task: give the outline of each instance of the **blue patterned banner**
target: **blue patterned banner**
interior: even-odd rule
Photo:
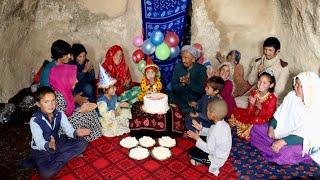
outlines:
[[[179,46],[181,49],[183,39],[185,20],[188,12],[189,4],[190,0],[141,0],[142,12],[143,27],[144,39],[149,39],[153,31],[159,29],[165,36],[168,31],[172,31],[176,33],[179,37],[180,41]],[[170,83],[174,66],[177,60],[180,56],[176,58],[161,61],[156,58],[154,54],[151,57],[156,64],[160,67],[161,75],[161,80],[165,88]]]

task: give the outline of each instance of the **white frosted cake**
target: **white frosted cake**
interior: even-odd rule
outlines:
[[[168,97],[166,94],[160,93],[151,93],[146,95],[145,95],[143,99],[144,101],[143,110],[148,113],[155,114],[165,114],[169,109],[168,101]]]

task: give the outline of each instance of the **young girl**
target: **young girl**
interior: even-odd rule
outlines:
[[[77,66],[77,78],[78,82],[75,87],[73,91],[74,94],[82,93],[83,96],[88,98],[89,102],[93,102],[96,100],[94,94],[94,88],[93,86],[95,78],[95,72],[92,63],[87,59],[86,58],[87,54],[87,50],[85,48],[82,44],[73,44],[72,47],[72,52],[74,60],[69,63]]]
[[[233,96],[236,97],[241,96],[251,88],[251,85],[245,80],[244,79],[244,70],[243,65],[240,64],[241,54],[238,50],[232,50],[227,54],[226,58],[219,52],[216,53],[216,57],[220,63],[229,62],[233,67],[234,71],[232,74],[234,75],[230,78],[233,79],[234,84],[235,88],[234,86]]]
[[[223,90],[220,92],[220,96],[225,100],[228,106],[228,113],[226,117],[229,118],[233,112],[236,106],[236,103],[234,98],[232,94],[233,90],[233,83],[230,79],[230,78],[232,75],[232,67],[230,63],[224,62],[226,63],[222,63],[219,68],[219,74],[220,76],[225,82]]]
[[[106,73],[100,64],[100,73],[99,82],[98,86],[101,92],[98,98],[98,102],[97,103],[100,116],[100,120],[102,125],[102,131],[104,136],[110,137],[119,136],[125,133],[130,132],[129,127],[129,121],[128,121],[131,117],[131,112],[129,108],[129,104],[127,102],[123,102],[117,103],[116,87],[115,85],[117,81],[107,74]]]
[[[258,85],[257,89],[252,91],[249,97],[249,106],[245,109],[240,108],[236,108],[229,122],[231,126],[236,126],[237,130],[237,135],[245,140],[249,140],[249,137],[252,126],[256,124],[262,124],[268,122],[273,115],[276,109],[277,98],[274,94],[275,82],[275,77],[271,71],[263,71],[259,76]]]
[[[319,138],[320,134],[320,125],[319,121],[320,113],[320,79],[315,72],[303,72],[294,78],[294,90],[288,93],[283,102],[278,108],[274,115],[269,126],[265,124],[253,127],[251,134],[251,144],[263,152],[262,153],[266,160],[280,164],[296,164],[300,162],[310,162],[310,155],[313,160],[320,164],[320,153],[319,155],[320,142]]]
[[[157,76],[159,69],[157,65],[156,66],[148,56],[146,60],[146,65],[143,71],[143,79],[142,77],[140,88],[141,86],[141,91],[139,95],[138,96],[138,101],[143,101],[143,97],[148,93],[153,92],[160,92],[162,88],[162,84],[160,80]]]

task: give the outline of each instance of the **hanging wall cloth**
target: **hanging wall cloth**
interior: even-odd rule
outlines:
[[[170,0],[141,0],[142,13],[143,27],[144,39],[150,38],[153,31],[159,29],[165,35],[168,31],[172,31],[176,33],[179,37],[180,41],[178,46],[181,48],[183,40],[185,21],[188,12],[190,0],[178,0],[174,1]],[[169,59],[162,61],[158,60],[153,53],[151,57],[155,63],[160,67],[161,77],[162,84],[167,87],[171,80],[173,69],[176,62],[180,57]]]

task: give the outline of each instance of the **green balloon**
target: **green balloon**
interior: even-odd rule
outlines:
[[[158,71],[157,76],[159,79],[161,77],[161,73],[162,72]]]
[[[141,60],[137,65],[139,71],[142,72],[142,71],[145,67],[146,66],[146,62],[143,60]]]
[[[168,58],[170,55],[170,48],[166,45],[168,44],[163,43],[159,45],[156,48],[155,54],[156,56],[159,60],[164,60],[168,59]]]

